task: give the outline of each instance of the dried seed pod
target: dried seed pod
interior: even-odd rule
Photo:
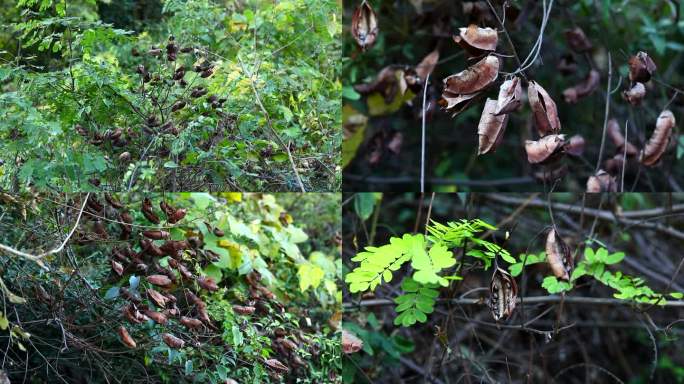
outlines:
[[[111,262],[112,269],[117,275],[122,276],[124,268],[123,268],[122,264],[114,260],[109,261]]]
[[[565,152],[572,155],[577,156],[581,156],[584,150],[585,142],[584,138],[581,135],[577,134],[572,136],[568,142],[565,147]]]
[[[448,112],[452,113],[452,118],[469,107],[474,100],[478,93],[471,94],[459,95],[448,92],[445,91],[442,96],[438,101],[438,103],[442,108]]]
[[[644,84],[637,81],[629,90],[625,90],[622,94],[624,99],[628,101],[631,105],[636,106],[640,105],[642,101],[646,94],[646,90]]]
[[[183,218],[184,218],[187,212],[187,209],[183,208],[179,209],[178,209],[169,217],[168,218],[168,222],[172,224],[174,224],[181,220]]]
[[[168,320],[166,316],[162,313],[150,310],[143,310],[144,314],[151,319],[157,323],[161,325],[162,325],[166,324]]]
[[[502,269],[497,267],[492,276],[492,279],[490,285],[490,299],[489,304],[492,315],[495,321],[506,319],[511,316],[516,305],[518,288],[514,278],[509,273]]]
[[[205,70],[200,73],[200,77],[205,78],[206,78],[210,77],[213,73],[213,68],[210,68]]]
[[[223,237],[225,235],[224,231],[217,227],[213,228],[213,234],[218,237]]]
[[[191,91],[190,95],[191,97],[196,98],[202,97],[204,95],[208,92],[205,87],[196,87]]]
[[[370,5],[366,0],[363,0],[361,4],[355,9],[352,17],[351,32],[357,43],[364,51],[375,43],[379,29],[378,28],[378,23],[376,14]]]
[[[233,305],[233,311],[239,314],[246,315],[250,315],[254,313],[256,307],[248,306]]]
[[[161,55],[161,49],[155,48],[148,50],[148,52],[147,53],[152,56],[157,57]]]
[[[290,351],[294,351],[298,349],[298,347],[296,343],[291,340],[287,339],[280,339],[280,343],[288,350]]]
[[[175,208],[172,207],[167,203],[163,200],[159,203],[160,208],[164,213],[167,217],[171,215],[175,212]]]
[[[415,71],[417,75],[420,79],[422,84],[428,76],[428,74],[432,73],[440,57],[438,49],[435,49],[423,58],[421,62],[415,67]]]
[[[501,141],[505,130],[508,118],[508,114],[498,115],[497,117],[494,113],[497,107],[497,101],[492,99],[487,99],[481,117],[478,127],[479,142],[478,155],[482,155],[494,151]]]
[[[609,174],[614,175],[620,174],[625,164],[623,154],[619,153],[610,158],[604,161],[603,167]]]
[[[186,102],[182,100],[178,100],[172,105],[171,110],[173,112],[183,109],[186,105]]]
[[[640,50],[635,56],[630,57],[628,62],[629,68],[629,75],[630,81],[635,82],[645,83],[649,81],[652,75],[656,70],[657,68],[655,64],[648,54]]]
[[[151,288],[147,288],[146,292],[148,296],[157,306],[162,308],[165,307],[167,302],[168,302],[168,298],[159,292]]]
[[[116,209],[120,209],[123,208],[123,205],[118,201],[111,196],[111,194],[107,193],[105,193],[105,199],[112,207]]]
[[[498,34],[496,30],[491,28],[481,28],[474,24],[470,24],[467,28],[463,27],[459,28],[459,36],[453,36],[453,40],[460,46],[469,53],[474,56],[478,56],[486,52],[495,51],[498,43]]]
[[[134,303],[140,303],[141,299],[137,294],[131,293],[129,289],[125,287],[121,287],[119,290],[121,296],[126,299]]]
[[[265,287],[260,285],[258,287],[257,285],[257,290],[265,297],[270,300],[274,300],[276,299],[276,295]]]
[[[545,249],[548,263],[554,275],[559,279],[568,281],[572,272],[574,266],[574,262],[571,255],[570,250],[559,235],[557,231],[553,228],[549,232],[547,236]]]
[[[124,326],[120,326],[118,330],[119,335],[121,338],[122,343],[128,347],[134,349],[137,345],[135,341],[130,335]]]
[[[530,81],[528,88],[528,97],[530,105],[534,115],[537,128],[541,136],[545,136],[549,134],[556,134],[560,131],[561,127],[556,105],[544,88],[534,81]]]
[[[618,122],[616,119],[610,119],[607,123],[607,133],[610,138],[613,142],[617,148],[617,152],[622,156],[626,148],[627,156],[636,156],[639,152],[636,146],[625,140]]]
[[[183,348],[185,343],[183,340],[175,336],[168,333],[164,333],[163,335],[162,333],[162,339],[166,345],[170,347],[170,348],[179,349]]]
[[[536,141],[527,140],[525,144],[525,150],[527,154],[528,162],[532,164],[543,164],[552,162],[562,155],[565,144],[565,135],[548,135]]]
[[[148,231],[143,231],[143,236],[144,236],[150,239],[157,240],[167,239],[170,237],[170,233],[166,231],[158,230],[146,230]]]
[[[131,158],[131,155],[128,151],[121,153],[118,157],[119,162],[123,163],[127,163],[129,162]]]
[[[289,372],[289,368],[277,359],[266,359],[265,362],[266,366],[277,371],[282,372]]]
[[[143,215],[151,222],[155,224],[159,224],[160,222],[160,220],[158,216],[151,211],[151,207],[150,210],[142,210]]]
[[[599,72],[593,69],[592,69],[584,80],[580,83],[570,88],[564,90],[563,94],[565,102],[573,104],[577,102],[579,99],[584,97],[594,92],[597,88],[599,84],[600,78]]]
[[[640,159],[641,163],[647,166],[653,166],[658,162],[667,149],[673,129],[676,123],[675,118],[672,112],[668,110],[664,110],[659,116],[656,123],[656,127],[654,131],[646,144],[645,148],[640,152]]]
[[[520,108],[522,104],[522,89],[521,82],[519,77],[513,77],[513,78],[504,82],[501,86],[499,92],[495,111],[494,112],[495,115],[506,114],[510,113]]]
[[[594,175],[590,176],[587,182],[586,192],[589,193],[616,192],[617,190],[617,184],[615,178],[609,174],[605,171],[601,169]]]
[[[146,238],[141,238],[140,240],[140,244],[143,252],[150,255],[157,257],[161,257],[165,255],[165,253],[150,240]]]
[[[565,30],[565,37],[571,49],[576,52],[580,53],[588,51],[592,49],[592,44],[586,36],[583,30],[579,27],[573,27],[575,28]]]
[[[202,326],[202,322],[198,319],[190,318],[185,316],[181,316],[180,323],[189,329],[197,329],[201,327]]]
[[[156,274],[158,275],[151,275],[146,277],[146,280],[151,284],[158,286],[165,287],[171,285],[172,283],[171,279],[168,276],[164,275]]]
[[[217,291],[219,288],[217,284],[214,279],[210,277],[201,276],[197,278],[197,282],[200,286],[202,288],[209,291]]]
[[[445,88],[444,90],[453,94],[461,95],[466,94],[471,94],[482,90],[489,86],[498,77],[498,73],[500,62],[496,56],[492,55],[488,55],[470,67],[456,74],[447,77],[443,80]]]

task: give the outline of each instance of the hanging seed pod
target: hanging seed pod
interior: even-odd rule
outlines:
[[[131,293],[129,289],[125,287],[121,287],[119,290],[121,296],[131,302],[136,303],[136,304],[141,302],[141,299],[137,294]]]
[[[105,193],[105,199],[112,207],[116,209],[120,209],[123,208],[123,205],[118,201],[111,196],[111,194],[107,193]]]
[[[469,53],[474,56],[478,56],[486,52],[495,51],[498,43],[498,34],[496,30],[491,28],[481,28],[474,24],[470,24],[466,29],[465,27],[459,28],[459,36],[453,36],[453,40],[460,46]]]
[[[209,291],[217,291],[219,288],[217,284],[214,279],[210,277],[201,276],[197,278],[197,282],[200,286],[202,288]]]
[[[609,174],[605,171],[601,169],[596,174],[589,177],[587,184],[586,192],[589,193],[616,192],[617,190],[617,184],[615,178]],[[620,160],[622,159],[619,154]]]
[[[157,291],[151,288],[147,288],[146,292],[149,298],[159,307],[163,308],[165,307],[167,302],[168,302],[168,298]]]
[[[630,57],[628,62],[629,68],[629,75],[630,81],[635,82],[645,83],[649,81],[652,75],[656,71],[657,67],[653,61],[646,52],[640,51],[634,56]]]
[[[164,333],[163,335],[162,333],[162,339],[166,345],[172,348],[176,349],[180,349],[184,347],[185,342],[179,338],[175,336],[168,333]]]
[[[592,49],[592,44],[586,36],[583,30],[579,27],[573,27],[575,28],[565,30],[565,37],[571,49],[576,52],[580,53],[588,51]]]
[[[642,101],[646,94],[646,90],[643,83],[637,82],[630,89],[623,92],[623,98],[628,101],[631,105],[636,106],[640,105]]]
[[[658,163],[659,160],[667,149],[673,129],[676,123],[675,118],[672,112],[668,110],[664,110],[659,116],[656,123],[656,128],[646,144],[645,148],[640,152],[640,159],[641,163],[647,166],[652,166]]]
[[[124,326],[120,326],[118,330],[119,335],[121,338],[122,343],[128,347],[133,349],[137,346],[135,341],[130,335]]]
[[[488,55],[477,63],[466,69],[456,74],[446,77],[443,81],[445,86],[444,90],[453,94],[459,95],[468,94],[472,94],[487,88],[491,83],[495,81],[498,76],[498,72],[500,63],[499,59],[493,55]]]
[[[469,107],[471,103],[475,100],[474,98],[479,95],[479,93],[459,95],[444,91],[440,99],[438,100],[438,104],[446,111],[451,113],[453,118],[454,117]]]
[[[156,57],[160,56],[162,52],[161,49],[155,48],[148,50],[148,52],[147,53],[152,56]]]
[[[639,152],[636,146],[625,140],[618,122],[616,119],[610,119],[607,123],[607,133],[611,140],[617,148],[617,152],[621,155],[626,151],[627,156],[636,156]]]
[[[203,96],[204,95],[208,92],[205,87],[196,87],[191,91],[190,96],[194,98],[198,98]]]
[[[494,113],[497,107],[497,101],[492,99],[487,99],[481,117],[478,127],[479,142],[478,155],[481,155],[493,152],[500,143],[503,137],[508,119],[508,115],[504,114],[496,116]]]
[[[250,315],[254,313],[256,307],[248,306],[233,305],[233,311],[239,314],[246,315]]]
[[[584,150],[585,144],[585,139],[581,135],[577,134],[572,136],[568,142],[565,147],[565,152],[572,155],[577,156],[581,156]]]
[[[496,105],[496,108],[494,112],[495,115],[508,114],[520,108],[522,104],[522,89],[521,82],[519,77],[515,77],[505,81],[500,88]]]
[[[378,23],[376,14],[370,5],[366,0],[363,0],[361,4],[356,8],[352,16],[351,32],[359,46],[364,51],[375,43],[379,29],[378,28]]]
[[[170,237],[170,233],[166,231],[156,230],[146,230],[148,231],[143,231],[143,236],[144,236],[150,239],[157,240],[167,239]]]
[[[118,157],[119,162],[124,163],[124,164],[129,162],[131,159],[131,155],[128,151],[121,153]]]
[[[285,372],[289,372],[289,368],[277,359],[266,359],[265,362],[266,366],[277,371],[287,373]]]
[[[541,136],[545,136],[549,134],[556,134],[560,131],[561,127],[556,105],[544,88],[534,81],[530,81],[528,88],[528,97],[531,108],[534,113],[535,120],[537,128]]]
[[[514,278],[509,273],[502,269],[497,267],[492,276],[492,279],[490,285],[490,300],[489,304],[492,315],[495,321],[509,318],[512,314],[516,304],[518,288]]]
[[[193,330],[196,329],[200,328],[202,326],[202,322],[198,319],[190,318],[185,316],[181,316],[180,323],[189,329]]]
[[[163,200],[159,203],[161,209],[167,217],[171,215],[175,212],[175,208],[172,207],[167,203]]]
[[[225,235],[224,231],[216,227],[213,230],[214,235],[218,237],[223,237]]]
[[[548,135],[536,141],[527,140],[525,144],[525,150],[528,158],[528,162],[532,164],[545,164],[550,163],[558,159],[563,153],[563,149],[565,145],[565,135]]]
[[[164,275],[151,275],[146,277],[146,280],[151,284],[158,286],[165,287],[171,285],[172,283],[171,279],[168,277]]]
[[[184,70],[182,71],[176,71],[173,76],[173,80],[178,81],[179,81],[183,79],[185,75],[185,71]]]
[[[415,68],[416,74],[420,80],[421,85],[430,73],[432,73],[439,60],[440,55],[438,50],[435,49],[423,58],[419,64]]]
[[[170,111],[175,112],[182,109],[186,106],[186,102],[181,100],[177,100],[172,106]]]
[[[109,261],[111,262],[112,269],[117,275],[122,276],[124,268],[123,268],[122,264],[114,260]]]
[[[574,266],[574,262],[571,255],[570,250],[554,228],[550,230],[547,236],[545,249],[546,251],[547,261],[554,275],[559,279],[568,281],[572,272]]]
[[[183,218],[184,218],[187,212],[187,209],[183,208],[177,210],[169,217],[168,218],[168,222],[172,224],[174,224],[181,220]]]
[[[597,88],[599,86],[600,76],[599,72],[593,69],[592,69],[584,80],[580,83],[574,86],[563,91],[563,95],[566,102],[572,104],[576,103],[579,99],[587,96],[594,92]]]
[[[142,210],[141,210],[144,216],[151,222],[155,224],[159,224],[160,220],[158,216],[152,212],[152,208],[151,203],[147,197],[143,202],[143,206]]]
[[[270,300],[274,300],[276,299],[276,295],[265,287],[260,285],[258,287],[257,285],[257,290],[265,297]]]
[[[145,315],[157,323],[157,324],[164,325],[166,324],[168,320],[166,316],[162,313],[150,310],[145,310],[144,313]]]

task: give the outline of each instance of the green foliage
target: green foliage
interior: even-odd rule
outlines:
[[[398,315],[394,320],[394,325],[401,325],[407,327],[419,322],[424,323],[427,319],[426,315],[432,313],[434,309],[435,300],[439,293],[436,289],[438,286],[434,284],[422,284],[410,278],[405,278],[402,282],[401,287],[404,293],[393,300],[397,305],[395,309]]]
[[[428,227],[428,231],[434,239],[433,241],[443,243],[448,247],[464,247],[467,241],[469,241],[480,247],[478,248],[472,248],[465,254],[481,260],[485,265],[485,270],[490,267],[493,259],[498,255],[510,263],[515,261],[508,251],[496,244],[483,239],[477,238],[474,234],[487,230],[497,230],[495,227],[479,219],[469,220],[462,219],[456,222],[449,222],[445,225],[433,221]]]
[[[540,263],[546,263],[546,255],[543,251],[538,254],[523,254],[519,255],[519,260],[512,264],[508,268],[510,273],[514,278],[521,274],[523,268],[523,264],[527,266]]]

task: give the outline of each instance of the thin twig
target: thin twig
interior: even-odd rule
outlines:
[[[601,144],[595,170],[595,173],[598,173],[600,167],[605,145],[607,129],[608,117],[609,117],[611,92],[612,68],[611,54],[608,51],[608,77],[606,89],[606,98],[603,129]]]
[[[429,72],[424,83],[423,96],[422,124],[421,137],[421,165],[420,188],[420,192],[424,194],[425,170],[425,154],[426,120],[426,95],[429,82],[430,74]]]

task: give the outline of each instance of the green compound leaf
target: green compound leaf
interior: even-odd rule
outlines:
[[[434,284],[427,284],[423,285],[411,278],[407,277],[402,283],[402,290],[406,293],[395,298],[394,301],[397,305],[395,309],[398,315],[394,320],[394,324],[407,327],[419,322],[423,323],[427,321],[427,314],[432,313],[434,309],[435,300],[439,293],[435,288],[438,286]]]
[[[444,245],[436,244],[427,252],[423,249],[415,251],[412,261],[412,267],[417,270],[413,275],[413,279],[420,283],[426,284],[431,283],[437,283],[443,286],[448,286],[448,280],[442,277],[437,274],[443,269],[453,266],[456,262],[452,252]]]

